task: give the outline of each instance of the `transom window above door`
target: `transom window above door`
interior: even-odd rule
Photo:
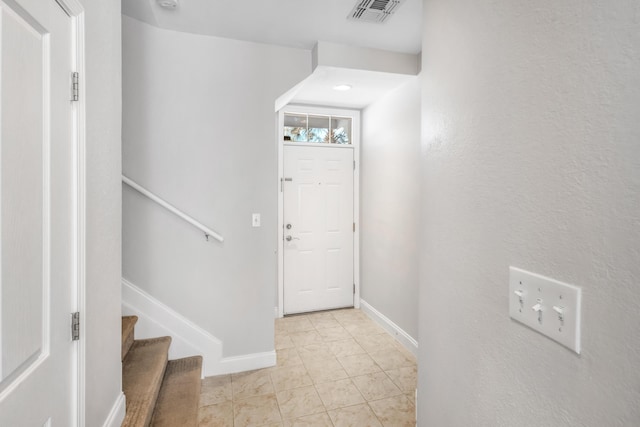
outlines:
[[[352,119],[348,117],[342,117],[323,115],[313,115],[302,113],[284,113],[283,141],[319,143],[338,144],[348,145],[352,144],[351,138],[352,128]]]

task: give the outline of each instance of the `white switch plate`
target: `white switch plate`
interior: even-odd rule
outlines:
[[[510,267],[509,282],[509,316],[580,354],[581,288],[546,277],[519,269],[514,267]],[[533,309],[539,304],[540,312]]]
[[[259,213],[256,213],[252,214],[252,226],[255,227],[260,227],[261,223],[261,218]]]

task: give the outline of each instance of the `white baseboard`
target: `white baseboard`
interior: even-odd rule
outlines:
[[[203,367],[202,372],[203,376],[212,376],[218,374],[218,366],[222,358],[223,344],[220,340],[131,283],[123,278],[122,283],[122,309],[123,315],[138,315],[138,321],[135,327],[135,337],[144,339],[161,336],[171,336],[172,340],[169,350],[169,359],[174,359],[198,355],[203,356]]]
[[[222,374],[240,372],[275,366],[276,364],[276,352],[274,351],[259,353],[223,358],[220,363],[222,371],[219,373]]]
[[[126,413],[126,399],[124,393],[121,392],[114,404],[108,416],[103,425],[103,427],[120,427],[124,420]]]
[[[396,324],[365,301],[361,299],[360,302],[360,307],[363,312],[388,332],[407,349],[417,357],[418,355],[418,342],[406,332]]]
[[[201,355],[203,359],[202,375],[205,377],[240,372],[274,366],[276,362],[276,355],[275,351],[236,356],[223,358],[223,342],[186,318],[134,285],[122,277],[122,315],[138,315],[138,321],[135,327],[135,337],[144,339],[162,336],[171,336],[172,340],[169,350],[169,358],[174,359],[196,355]]]

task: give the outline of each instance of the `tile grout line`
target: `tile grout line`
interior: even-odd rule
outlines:
[[[271,377],[272,372],[269,372],[269,379],[271,383],[272,387],[274,391],[274,395],[280,416],[283,426],[285,420],[282,411],[278,397],[277,393],[278,393],[273,382],[273,380],[272,375]]]
[[[231,393],[232,413],[232,422],[234,427],[235,427],[236,422],[235,411],[235,396],[233,384],[233,375],[229,374],[230,383],[231,389]]]

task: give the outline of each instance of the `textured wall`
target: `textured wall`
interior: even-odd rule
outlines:
[[[120,324],[121,302],[121,182],[121,25],[120,2],[108,2],[96,0],[80,0],[85,9],[85,37],[86,73],[84,77],[86,84],[86,177],[87,181],[86,214],[86,314],[81,321],[86,331],[86,426],[99,426],[103,424],[121,391],[121,329]]]
[[[360,221],[361,225],[360,231],[361,295],[364,300],[399,326],[416,340],[418,336],[418,255],[420,208],[420,82],[417,77],[412,82],[407,83],[379,100],[364,110],[362,116],[363,135],[361,153]]]
[[[123,195],[123,276],[224,342],[224,356],[233,356],[273,350],[273,322],[276,287],[277,159],[274,104],[277,97],[310,74],[310,51],[162,30],[123,16],[123,169],[126,175],[224,236],[225,243],[206,242],[202,233],[126,186]],[[262,213],[262,228],[251,227],[251,213]]]
[[[496,0],[488,3],[471,0],[428,0],[424,1],[423,80],[423,166],[424,170],[420,299],[419,420],[420,426],[640,426],[640,188],[640,4],[635,0],[620,0],[613,2]],[[516,266],[583,287],[583,353],[579,356],[508,318],[508,266]]]

